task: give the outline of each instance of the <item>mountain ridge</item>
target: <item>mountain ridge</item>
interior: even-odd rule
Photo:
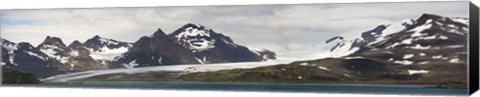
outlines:
[[[211,32],[215,34],[206,34],[213,30],[209,29],[207,30],[204,26],[187,23],[176,31],[179,31],[187,27],[193,27],[197,29],[205,29],[206,32],[198,33],[196,34],[209,35],[222,40],[221,44],[216,46],[222,47],[227,46],[227,47],[218,50],[214,48],[206,53],[198,54],[198,52],[203,52],[191,49],[185,44],[180,43],[178,39],[171,34],[166,34],[160,27],[151,36],[144,36],[140,38],[134,43],[124,42],[112,39],[104,38],[97,35],[82,42],[75,40],[71,43],[67,45],[63,42],[61,38],[53,36],[48,36],[40,44],[35,47],[28,43],[18,43],[22,45],[31,45],[27,48],[31,48],[32,52],[28,54],[34,54],[40,56],[39,58],[44,58],[45,60],[37,62],[44,64],[44,68],[52,66],[54,70],[48,70],[51,71],[59,71],[54,74],[59,74],[70,72],[76,72],[92,70],[100,70],[116,68],[128,68],[152,66],[165,65],[194,64],[220,63],[227,62],[260,61],[275,59],[275,53],[266,49],[262,50],[251,50],[246,47],[236,44],[234,44],[232,39],[219,33]],[[14,60],[8,56],[15,56],[6,52],[3,53],[4,58],[4,63],[11,67],[16,65],[12,65],[19,62],[5,62],[7,60]],[[10,44],[19,45],[2,38],[4,49]],[[44,74],[33,70],[27,69],[35,74],[40,74],[40,77],[52,76],[53,74]],[[18,67],[11,70],[21,70],[29,67]],[[237,57],[238,54],[244,54],[244,53],[249,55]],[[216,52],[216,56],[208,56]],[[30,55],[21,54],[23,56],[30,57]],[[34,63],[23,64],[26,65],[34,65]],[[204,45],[202,44],[192,44],[195,45]],[[203,38],[211,38],[209,37],[200,37]],[[20,59],[25,61],[28,59]],[[18,50],[22,52],[25,50]],[[231,52],[238,52],[236,53],[229,53]],[[221,53],[228,53],[222,55]],[[11,46],[10,49],[14,50]]]

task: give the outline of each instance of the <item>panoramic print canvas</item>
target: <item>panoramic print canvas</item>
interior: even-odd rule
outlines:
[[[0,18],[1,22],[2,55],[1,62],[3,84],[7,86],[60,87],[106,88],[151,89],[220,90],[225,91],[276,91],[299,92],[384,93],[440,95],[467,95],[468,89],[467,42],[469,30],[469,1],[454,1],[452,2],[414,2],[392,3],[321,4],[253,5],[218,6],[181,6],[159,7],[107,8],[61,9],[33,9],[1,10]]]

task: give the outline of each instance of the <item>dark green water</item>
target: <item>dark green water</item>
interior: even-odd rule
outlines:
[[[245,84],[237,83],[233,84],[219,83],[162,83],[135,82],[90,82],[88,83],[66,83],[44,84],[36,85],[34,86],[49,87],[73,87],[96,88],[117,88],[140,89],[153,89],[176,90],[211,90],[234,91],[259,91],[282,92],[311,92],[350,93],[358,93],[381,94],[398,94],[421,95],[468,95],[468,89],[456,89],[434,88],[412,87],[406,87],[384,86],[366,86],[332,85],[310,85],[288,84]]]

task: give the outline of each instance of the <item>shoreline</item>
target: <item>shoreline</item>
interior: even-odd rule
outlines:
[[[444,88],[428,87],[433,85],[397,84],[369,84],[347,83],[281,83],[258,83],[236,82],[174,82],[169,82],[165,81],[159,82],[137,81],[119,81],[115,82],[97,81],[91,81],[87,82],[78,82],[56,83],[31,84],[25,85],[2,85],[8,87],[23,87],[64,88],[76,88],[105,89],[118,89],[151,90],[174,90],[197,91],[220,91],[243,92],[260,92],[297,93],[347,93],[370,94],[387,94],[410,95],[459,95],[457,96],[463,95],[463,91],[468,91],[468,88]],[[297,89],[290,90],[276,89],[279,87],[291,88],[294,87],[304,87],[309,88],[307,87],[311,86],[319,88],[324,87],[333,87],[354,88],[354,90],[347,89],[330,91],[316,90],[315,89],[311,91],[307,90]],[[393,92],[386,91],[382,92],[383,88],[390,89],[411,90],[409,89],[418,90],[431,89],[436,90],[440,89],[442,91],[455,91],[453,92],[448,92],[439,94],[435,92],[417,92],[413,91]],[[210,85],[218,87],[219,86],[228,87],[232,86],[233,88],[218,89],[194,88],[189,88],[187,86],[196,87],[201,87],[208,86]],[[238,86],[245,87],[249,87],[253,86],[260,87],[273,87],[259,90],[255,89],[251,90],[238,88]],[[366,88],[374,89],[376,91],[361,92],[362,90],[357,89]],[[152,82],[152,86],[160,86],[158,87],[142,87],[142,84],[147,85]],[[196,86],[192,84],[202,84],[204,85]],[[168,86],[165,88],[161,88],[165,85]],[[155,83],[159,83],[159,85],[154,85]],[[187,88],[181,88],[186,86]],[[133,86],[127,85],[132,84]],[[134,85],[137,83],[139,85]],[[177,83],[178,87],[175,85]]]
[[[285,82],[235,82],[190,82],[176,81],[178,82],[170,81],[85,81],[83,82],[72,82],[52,83],[42,83],[45,84],[69,84],[98,83],[148,83],[163,83],[184,84],[220,84],[239,85],[243,85],[247,84],[248,85],[311,85],[316,86],[314,85],[323,86],[348,86],[369,87],[403,87],[424,88],[437,88],[434,86],[438,86],[435,84],[410,84],[406,83],[396,84],[392,82],[388,83],[364,83],[358,82],[354,83],[346,82],[321,82],[317,83],[305,82],[289,82],[291,83]]]

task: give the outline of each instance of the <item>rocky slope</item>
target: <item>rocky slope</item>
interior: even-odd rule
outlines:
[[[196,60],[192,53],[190,51],[179,44],[175,43],[173,39],[169,37],[159,28],[153,35],[149,36],[145,36],[141,38],[133,44],[132,48],[126,53],[116,60],[116,64],[120,64],[125,67],[130,68],[136,67],[153,66],[163,65],[184,64],[200,64],[200,62]]]

